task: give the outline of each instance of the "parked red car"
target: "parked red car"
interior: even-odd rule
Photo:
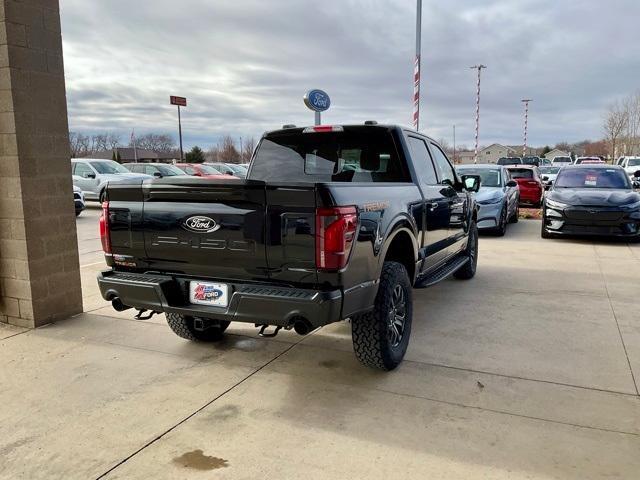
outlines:
[[[187,174],[189,175],[196,176],[213,179],[236,179],[239,178],[231,175],[223,174],[210,165],[189,163],[179,163],[174,166],[179,168]]]
[[[512,179],[518,183],[520,194],[520,204],[528,204],[533,205],[534,208],[539,208],[541,204],[544,188],[537,167],[533,166],[519,165],[521,166],[506,167]]]

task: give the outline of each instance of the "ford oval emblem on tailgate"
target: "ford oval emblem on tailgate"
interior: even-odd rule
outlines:
[[[184,229],[194,232],[199,233],[209,233],[217,231],[221,227],[212,218],[205,216],[193,216],[188,218],[184,221],[182,225]]]

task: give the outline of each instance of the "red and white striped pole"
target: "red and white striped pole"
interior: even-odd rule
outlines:
[[[417,0],[416,36],[416,51],[414,67],[414,85],[413,108],[413,126],[415,130],[419,130],[420,102],[420,83],[421,51],[421,30],[422,8],[422,0]]]
[[[524,111],[524,134],[523,153],[522,157],[526,156],[527,143],[528,121],[528,112],[529,102],[533,100],[531,99],[524,99],[520,100],[524,103],[525,110]]]
[[[479,123],[480,101],[480,95],[481,73],[482,68],[488,68],[484,65],[481,64],[470,67],[472,69],[477,69],[477,85],[476,106],[475,129],[475,142],[474,159],[474,163],[477,163],[478,158],[479,138]]]

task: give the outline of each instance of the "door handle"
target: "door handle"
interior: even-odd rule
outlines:
[[[436,210],[437,209],[439,204],[437,202],[433,202],[429,204],[429,210],[432,211]]]

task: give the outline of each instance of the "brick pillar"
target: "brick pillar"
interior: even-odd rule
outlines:
[[[21,326],[34,327],[83,311],[71,176],[65,85],[58,0],[0,0],[0,321]]]

